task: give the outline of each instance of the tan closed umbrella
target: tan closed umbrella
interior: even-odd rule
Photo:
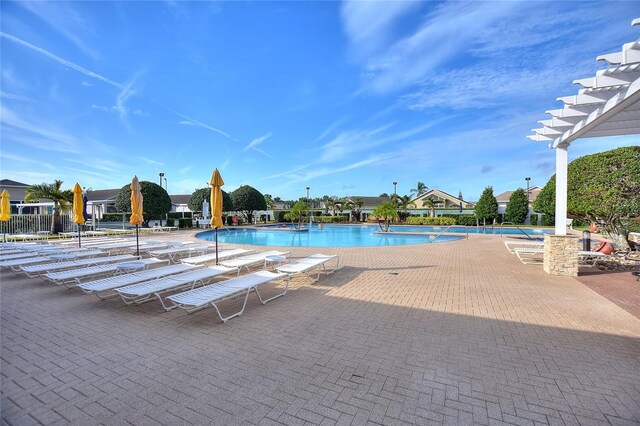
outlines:
[[[136,253],[139,258],[139,226],[144,222],[143,215],[143,198],[139,181],[137,176],[133,176],[132,182],[130,186],[131,192],[131,209],[132,213],[130,217],[130,223],[136,226]]]
[[[222,215],[223,207],[223,199],[221,187],[224,185],[224,182],[217,168],[216,168],[213,173],[209,183],[211,186],[211,192],[210,201],[212,213],[210,224],[215,231],[216,255],[216,264],[218,264],[218,229],[223,227]]]
[[[85,224],[84,211],[84,205],[83,198],[82,189],[78,183],[76,183],[73,189],[73,207],[74,223],[76,223],[78,228],[78,247],[81,247],[81,230],[80,225]]]
[[[10,196],[7,190],[3,190],[1,195],[0,210],[0,221],[4,222],[8,222],[11,216],[10,209]],[[4,242],[6,242],[6,229],[4,233]]]

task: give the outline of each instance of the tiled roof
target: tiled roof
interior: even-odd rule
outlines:
[[[86,194],[88,201],[93,201],[114,200],[121,188],[113,189],[96,190],[88,191]]]
[[[170,195],[171,202],[174,204],[179,205],[185,205],[187,204],[190,197],[190,193],[186,195]]]
[[[31,185],[15,181],[8,179],[4,179],[0,180],[0,186],[4,186],[23,187],[27,187],[31,186]]]

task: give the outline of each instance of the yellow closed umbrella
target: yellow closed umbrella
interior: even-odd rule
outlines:
[[[73,189],[73,207],[74,221],[78,226],[78,237],[79,247],[81,247],[81,234],[80,225],[85,223],[84,212],[84,207],[82,189],[78,183],[76,183]]]
[[[211,192],[210,201],[212,212],[212,217],[210,223],[215,232],[216,252],[216,264],[218,264],[218,229],[223,227],[222,215],[223,205],[223,199],[221,187],[224,185],[224,182],[217,168],[216,168],[213,173],[209,183],[211,186]]]
[[[136,242],[137,256],[139,256],[139,226],[144,222],[143,215],[143,197],[141,191],[141,187],[137,176],[133,176],[132,182],[130,186],[131,192],[131,209],[132,213],[130,217],[130,223],[136,226]]]
[[[11,214],[10,211],[10,196],[7,190],[3,190],[1,195],[0,210],[0,221],[5,222],[9,222]],[[6,229],[4,233],[4,240],[6,243]]]

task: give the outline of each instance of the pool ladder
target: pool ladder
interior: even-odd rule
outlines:
[[[533,237],[528,234],[517,225],[515,223],[511,222],[502,222],[500,226],[500,234],[502,239],[503,237],[503,226],[506,224],[512,225],[522,233],[528,238],[531,240],[535,240]]]
[[[446,232],[452,227],[464,227],[466,232],[466,236],[467,240],[469,236],[468,228],[466,225],[451,225],[447,227],[442,231],[434,237],[431,237],[430,240],[431,242],[435,242],[438,237],[442,235]]]

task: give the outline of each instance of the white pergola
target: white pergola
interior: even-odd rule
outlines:
[[[556,98],[564,104],[564,108],[546,111],[552,118],[538,122],[544,127],[531,130],[536,133],[527,137],[535,141],[548,143],[550,148],[556,150],[556,192],[555,235],[566,235],[568,147],[576,139],[624,135],[640,134],[640,39],[633,42],[624,44],[621,51],[596,57],[598,61],[604,61],[608,64],[607,68],[596,72],[595,76],[573,81],[582,87],[577,94]],[[632,26],[640,26],[640,17],[632,21]]]

